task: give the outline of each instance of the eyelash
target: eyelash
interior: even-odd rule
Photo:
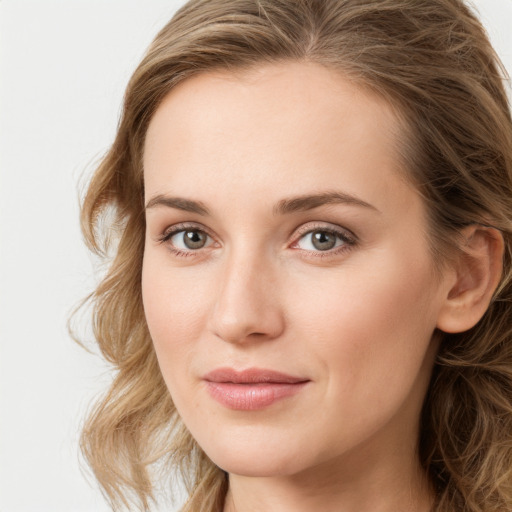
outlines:
[[[343,245],[324,251],[317,251],[302,249],[296,249],[308,254],[308,257],[317,258],[333,257],[352,249],[358,242],[356,237],[352,233],[345,229],[331,227],[324,224],[313,225],[309,225],[298,230],[296,240],[292,245],[293,248],[302,238],[309,234],[316,232],[327,233],[334,236],[342,241]],[[177,257],[192,257],[197,255],[201,248],[196,250],[191,249],[186,251],[177,248],[168,243],[173,236],[181,232],[190,231],[197,231],[205,234],[213,240],[213,236],[206,230],[194,224],[178,224],[168,229],[158,238],[158,242],[168,245],[169,250]]]

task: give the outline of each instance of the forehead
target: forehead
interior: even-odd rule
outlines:
[[[396,147],[402,131],[400,122],[393,108],[383,99],[356,85],[338,72],[326,68],[318,64],[290,62],[266,65],[235,73],[217,71],[200,74],[182,82],[166,96],[154,115],[147,132],[144,161],[146,195],[165,194],[177,189],[182,195],[193,196],[205,194],[222,183],[229,184],[230,190],[266,198],[275,193],[301,194],[313,190],[342,186],[345,192],[357,195],[363,190],[367,197],[379,203],[387,187],[401,180],[400,161]]]

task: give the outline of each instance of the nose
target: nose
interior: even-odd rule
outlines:
[[[253,341],[271,340],[280,336],[284,329],[284,317],[279,302],[276,283],[276,271],[272,269],[272,265],[261,257],[238,257],[234,256],[226,260],[220,275],[215,303],[209,321],[210,331],[223,340],[230,343],[247,343]]]

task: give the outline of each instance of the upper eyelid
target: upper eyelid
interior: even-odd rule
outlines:
[[[324,221],[311,221],[300,226],[294,229],[290,235],[292,237],[295,233],[303,235],[316,230],[326,229],[324,230],[328,231],[341,232],[349,234],[352,238],[357,238],[352,231],[347,228]],[[174,224],[165,228],[161,236],[165,236],[170,233],[174,233],[187,230],[188,229],[196,229],[204,232],[213,238],[215,237],[210,230],[201,224],[193,222],[186,222]],[[309,225],[313,222],[313,226]]]
[[[215,238],[211,231],[204,226],[199,224],[193,223],[186,222],[182,223],[174,224],[165,228],[161,235],[161,239],[170,235],[178,233],[182,231],[193,230],[201,231],[205,233],[212,238]]]
[[[297,233],[295,240],[299,236],[303,236],[309,233],[322,230],[338,234],[342,234],[354,241],[354,242],[358,240],[358,237],[352,231],[347,228],[337,225],[326,222],[318,222],[317,224],[312,226],[307,224],[296,229],[293,233]],[[315,221],[312,222],[315,224]]]

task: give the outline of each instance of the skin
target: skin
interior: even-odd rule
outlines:
[[[428,248],[425,208],[418,194],[404,179],[396,148],[401,126],[389,104],[318,64],[293,62],[262,66],[242,73],[210,72],[188,79],[170,92],[154,115],[147,133],[144,161],[147,221],[142,287],[146,317],[164,379],[184,423],[207,455],[231,476],[225,511],[296,511],[388,512],[429,510],[432,496],[416,455],[419,418],[437,347],[436,328],[457,277],[453,269],[436,275]],[[202,379],[207,372],[226,366],[237,369],[268,368],[309,380],[300,392],[256,411],[231,410],[211,398]],[[287,198],[336,191],[360,201],[328,203],[307,210],[276,214],[274,207]],[[330,250],[319,250],[308,233],[328,229],[351,234]],[[210,211],[208,215],[162,204],[162,196],[198,201]],[[203,248],[187,248],[182,231],[162,242],[172,228],[207,234]]]

